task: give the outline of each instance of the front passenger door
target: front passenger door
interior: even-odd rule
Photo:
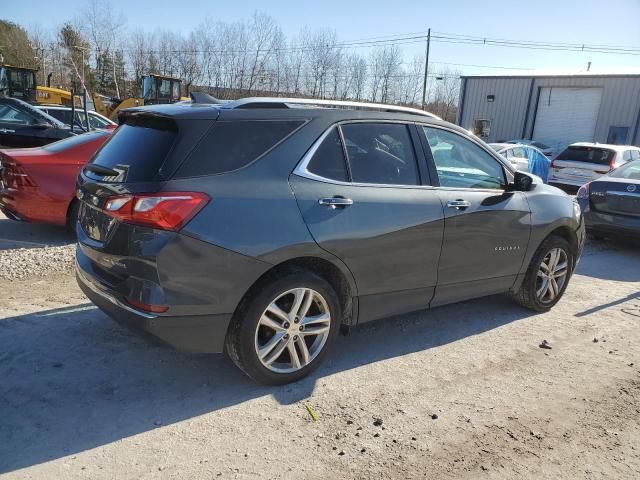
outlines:
[[[442,251],[438,267],[438,281],[432,305],[438,305],[508,290],[513,284],[521,268],[528,244],[530,231],[530,211],[524,193],[506,191],[507,179],[503,165],[477,143],[450,130],[433,127],[423,127],[427,147],[431,154],[431,166],[436,172],[439,185],[437,190],[444,208],[445,225]]]

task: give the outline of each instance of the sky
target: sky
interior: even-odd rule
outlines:
[[[215,20],[236,21],[246,19],[255,11],[267,13],[275,18],[287,37],[293,37],[302,27],[335,29],[340,41],[423,32],[430,28],[435,32],[505,39],[595,45],[612,45],[640,49],[640,0],[543,0],[529,1],[505,0],[383,0],[351,1],[343,0],[299,1],[281,0],[190,0],[186,2],[159,0],[105,0],[125,16],[127,28],[148,30],[169,29],[185,33],[193,29],[207,16]],[[591,71],[604,72],[640,71],[640,52],[634,55],[537,50],[494,46],[444,43],[433,39],[430,55],[432,73],[445,68],[458,70],[465,74],[482,74],[497,75],[511,72],[513,68],[524,74],[530,70],[575,73],[586,70],[587,62],[592,62]],[[35,25],[55,29],[83,8],[84,0],[55,0],[53,9],[51,1],[19,0],[0,0],[0,18],[18,23],[26,27]],[[401,45],[407,61],[415,54],[424,52],[425,42]],[[359,48],[365,55],[371,48]],[[465,65],[447,65],[437,62],[443,62]]]

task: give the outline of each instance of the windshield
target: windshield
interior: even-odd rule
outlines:
[[[628,163],[614,170],[608,174],[610,177],[619,178],[629,179],[634,180],[640,180],[640,160],[636,160]]]

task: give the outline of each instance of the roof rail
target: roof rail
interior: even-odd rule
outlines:
[[[368,110],[403,113],[418,115],[441,120],[441,118],[429,112],[413,108],[386,104],[346,101],[302,98],[257,97],[248,97],[229,102],[222,106],[222,108],[230,109],[247,108],[293,108],[297,105],[304,106],[315,106],[327,108],[338,108],[358,110]]]

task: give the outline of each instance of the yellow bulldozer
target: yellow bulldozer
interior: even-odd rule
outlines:
[[[72,100],[71,92],[58,88],[47,86],[37,86],[36,79],[36,69],[6,65],[0,65],[0,93],[10,97],[21,99],[29,103],[55,105],[71,106]],[[76,108],[82,106],[82,101],[80,95],[75,95],[74,98]]]
[[[118,112],[123,109],[136,106],[173,103],[182,100],[187,100],[189,99],[181,96],[181,80],[172,77],[154,74],[150,74],[143,77],[142,88],[142,98],[130,98],[122,100],[98,94],[93,94],[93,101],[96,112],[113,120],[117,121]]]

